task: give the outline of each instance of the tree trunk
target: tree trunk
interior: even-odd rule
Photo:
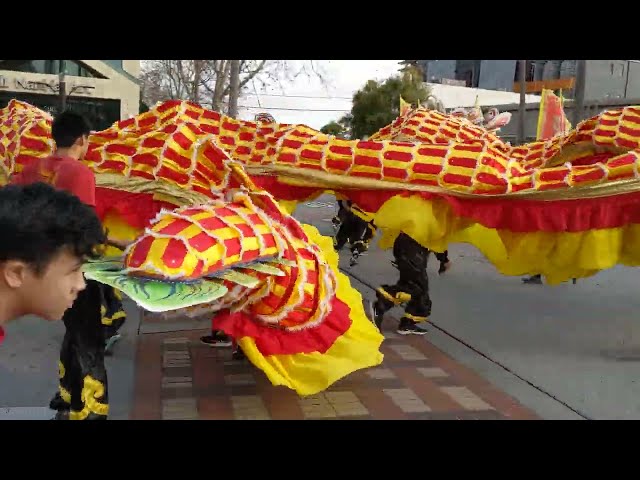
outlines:
[[[230,89],[229,93],[228,114],[231,118],[236,118],[238,113],[238,99],[240,91],[240,60],[231,60],[230,77]]]
[[[202,64],[203,60],[194,60],[194,78],[192,88],[192,92],[191,96],[194,103],[199,103],[199,92],[201,80]]]
[[[217,111],[222,111],[222,103],[225,91],[225,84],[229,74],[231,61],[219,60],[220,64],[216,64],[215,70],[216,74],[214,90],[212,94],[212,110]]]

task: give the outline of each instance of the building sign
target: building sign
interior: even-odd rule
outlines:
[[[15,84],[15,88],[17,89],[29,91],[36,91],[50,93],[54,92],[55,93],[59,92],[59,85],[56,81],[52,80],[48,81],[29,81],[22,79],[16,79],[14,80]]]
[[[5,76],[0,75],[0,89],[8,89],[29,92],[51,94],[58,94],[60,90],[59,80],[50,79],[52,80],[35,81],[27,80],[23,78],[16,78],[10,79]],[[92,95],[92,90],[96,87],[90,86],[86,86],[79,84],[74,84],[70,82],[66,82],[67,86],[67,93],[69,94]]]

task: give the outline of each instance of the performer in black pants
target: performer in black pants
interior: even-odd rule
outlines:
[[[338,211],[336,215],[332,219],[332,224],[335,230],[338,231],[341,225],[344,221],[348,213],[350,206],[351,202],[346,200],[338,200]]]
[[[101,284],[102,296],[102,300],[101,311],[106,355],[111,355],[113,346],[121,337],[119,331],[126,319],[126,314],[123,307],[122,300],[122,295],[120,291]]]
[[[350,202],[341,205],[341,210],[336,218],[341,217],[338,230],[334,239],[335,250],[340,251],[348,242],[350,245],[351,254],[350,266],[356,265],[360,255],[368,250],[369,244],[375,234],[376,228],[370,216],[368,215],[358,207]]]
[[[376,292],[377,300],[370,305],[371,315],[376,325],[380,330],[384,314],[394,306],[406,304],[404,313],[398,326],[397,333],[404,335],[414,334],[423,335],[428,333],[417,324],[428,321],[431,311],[432,303],[429,296],[427,265],[430,250],[423,247],[406,234],[400,233],[393,245],[394,265],[399,269],[400,279],[393,285],[381,285]],[[449,267],[448,251],[441,253],[436,253],[436,257],[440,263],[439,273],[444,273]]]
[[[105,348],[105,337],[104,318],[115,318],[123,321],[122,305],[113,294],[111,289],[97,282],[88,280],[86,289],[80,293],[73,307],[66,312],[63,318],[66,329],[60,355],[59,369],[60,381],[59,391],[50,403],[50,407],[59,411],[55,419],[89,420],[106,419],[109,413],[107,375],[104,362]],[[95,306],[101,304],[103,315],[100,309]]]

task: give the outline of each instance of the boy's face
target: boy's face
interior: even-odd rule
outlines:
[[[83,262],[67,249],[63,249],[53,257],[51,261],[42,272],[36,273],[31,266],[21,261],[6,261],[0,268],[2,279],[18,298],[23,315],[30,314],[36,315],[47,320],[60,320],[66,310],[72,306],[79,292],[85,288],[86,284],[81,268]]]

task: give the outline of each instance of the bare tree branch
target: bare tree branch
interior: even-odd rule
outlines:
[[[200,103],[206,98],[211,101],[204,101],[214,110],[221,111],[223,106],[230,103],[231,87],[230,77],[232,61],[228,60],[152,60],[143,62],[143,70],[141,74],[141,94],[144,101],[150,105],[169,99],[182,99]],[[326,77],[317,64],[312,61],[296,62],[277,60],[239,60],[239,83],[238,98],[247,93],[247,86],[251,82],[257,82],[264,91],[270,85],[277,85],[282,93],[285,94],[285,85],[301,75],[318,78],[326,89]]]

